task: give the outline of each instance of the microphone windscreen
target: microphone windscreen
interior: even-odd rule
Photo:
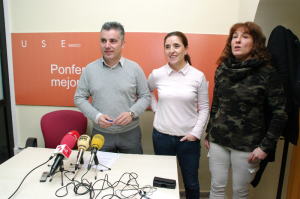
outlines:
[[[73,130],[71,131],[69,131],[62,139],[60,143],[61,145],[66,144],[69,148],[73,149],[76,144],[77,140],[78,139],[80,135],[77,131]]]
[[[84,151],[88,149],[89,147],[90,140],[90,136],[86,135],[81,135],[78,140],[77,144],[78,150],[83,149]]]
[[[97,134],[93,136],[91,143],[91,147],[96,148],[99,150],[100,149],[101,149],[104,144],[105,139],[104,138],[101,134]]]

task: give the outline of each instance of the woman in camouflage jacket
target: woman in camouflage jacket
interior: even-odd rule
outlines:
[[[215,85],[210,120],[207,129],[209,141],[205,142],[206,147],[209,148],[209,166],[211,174],[211,184],[210,199],[224,198],[229,168],[230,166],[232,169],[233,199],[243,199],[248,197],[249,185],[259,167],[260,161],[266,158],[267,154],[274,148],[286,121],[287,117],[285,110],[285,98],[283,88],[274,68],[270,64],[270,58],[265,45],[265,38],[259,26],[252,22],[245,23],[239,23],[232,26],[226,45],[218,62],[219,65],[215,73]],[[272,119],[267,121],[267,117]]]

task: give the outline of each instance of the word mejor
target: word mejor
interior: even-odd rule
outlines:
[[[50,64],[50,73],[53,75],[65,75],[67,76],[62,76],[65,78],[59,78],[61,79],[55,78],[57,79],[51,79],[51,87],[62,87],[68,90],[71,88],[76,88],[78,84],[79,79],[70,79],[70,77],[68,75],[80,75],[84,69],[84,67],[81,67],[77,66],[74,64],[70,66],[60,66],[56,64]]]

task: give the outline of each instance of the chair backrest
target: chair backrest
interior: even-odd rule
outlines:
[[[87,127],[87,119],[82,113],[78,111],[68,110],[60,110],[56,111],[50,112],[44,115],[41,119],[41,128],[43,135],[46,149],[47,148],[54,148],[58,145],[65,134],[72,130],[74,130],[78,131],[80,135],[86,133]]]

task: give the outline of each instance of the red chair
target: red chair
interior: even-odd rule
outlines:
[[[78,131],[80,135],[86,133],[87,127],[87,119],[81,112],[72,110],[60,110],[56,111],[50,112],[42,116],[41,121],[40,123],[46,148],[56,148],[60,143],[64,135],[68,132],[72,130],[74,130]],[[26,143],[26,147],[29,146],[35,147],[37,146],[37,142],[36,138],[28,138],[27,142]]]

